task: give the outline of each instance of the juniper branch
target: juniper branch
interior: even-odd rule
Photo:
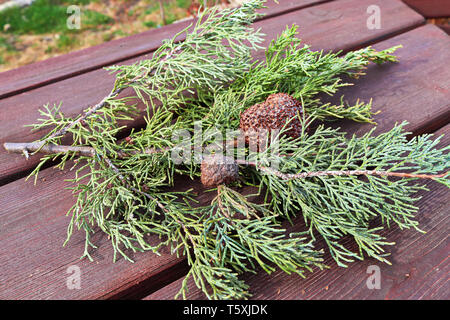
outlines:
[[[249,166],[253,166],[263,171],[277,176],[285,180],[301,179],[314,177],[329,176],[350,176],[369,175],[386,176],[410,178],[433,179],[443,178],[449,174],[449,172],[435,175],[419,174],[415,174],[403,172],[395,172],[375,170],[344,170],[305,172],[294,174],[283,173],[274,169],[265,167],[261,167],[255,162],[243,160],[236,160],[237,163]],[[37,151],[48,154],[63,153],[75,153],[84,156],[93,157],[97,155],[95,149],[91,147],[75,146],[59,145],[51,144],[43,146],[38,142],[33,142],[31,143],[5,143],[4,146],[5,150],[12,152],[22,153],[30,151]],[[163,150],[151,148],[143,150],[145,151],[141,154],[150,154],[163,153],[169,149]],[[120,152],[116,155],[119,159],[128,157],[131,155],[136,155],[138,151],[131,152],[133,153]],[[116,173],[120,174],[120,170],[112,164],[111,160],[105,157],[105,160],[108,164]],[[137,189],[133,191],[141,192]],[[124,181],[126,180],[122,175]]]
[[[434,149],[440,138],[432,140],[430,134],[407,141],[403,123],[384,133],[373,137],[371,132],[359,138],[346,139],[343,134],[331,129],[326,129],[321,126],[312,134],[305,134],[296,140],[280,138],[281,153],[290,152],[291,156],[277,159],[280,165],[278,170],[268,169],[263,160],[255,168],[265,167],[261,170],[260,183],[261,190],[266,189],[268,200],[274,211],[287,217],[301,211],[310,228],[310,235],[314,238],[316,232],[324,239],[337,263],[342,266],[354,259],[362,259],[365,254],[388,263],[383,246],[390,244],[377,233],[381,228],[370,229],[369,222],[375,217],[380,216],[384,224],[395,223],[402,228],[418,228],[413,214],[418,210],[413,204],[417,199],[414,194],[424,189],[424,185],[411,183],[419,179],[432,179],[448,186],[449,171],[449,147]],[[351,235],[360,248],[359,254],[352,252],[338,241],[345,235]],[[357,179],[357,175],[364,175],[368,180]],[[386,179],[391,176],[401,178],[393,181]]]
[[[422,174],[415,174],[403,172],[395,172],[375,170],[345,170],[323,171],[304,172],[295,174],[283,173],[274,169],[265,167],[260,167],[254,162],[247,162],[242,163],[253,166],[263,171],[281,178],[281,179],[286,180],[302,179],[314,177],[335,176],[359,176],[363,175],[366,176],[370,175],[395,177],[410,178],[431,179],[435,179],[442,178],[448,175],[450,172],[446,172],[441,174],[432,175]]]
[[[68,213],[72,217],[67,229],[67,240],[76,227],[86,232],[84,256],[90,257],[90,235],[99,229],[108,235],[114,251],[129,260],[128,251],[158,251],[163,246],[169,246],[174,254],[186,256],[190,269],[179,292],[186,298],[186,282],[189,277],[211,299],[248,298],[248,286],[239,276],[244,272],[255,272],[258,265],[270,274],[275,268],[304,275],[304,271],[322,267],[320,253],[313,248],[313,241],[319,236],[324,239],[332,255],[339,265],[368,256],[387,262],[384,246],[391,244],[378,233],[383,227],[371,228],[369,222],[379,216],[385,226],[394,223],[403,228],[419,228],[414,216],[417,209],[414,205],[416,192],[425,188],[420,179],[433,179],[448,186],[449,148],[436,149],[437,141],[426,135],[408,141],[402,125],[375,137],[371,134],[348,139],[337,129],[319,128],[311,133],[306,131],[310,119],[302,119],[302,136],[296,139],[279,136],[279,154],[271,153],[272,145],[255,158],[249,147],[242,148],[249,157],[241,165],[241,180],[230,186],[220,186],[212,203],[198,207],[191,191],[173,192],[175,173],[187,175],[193,179],[201,173],[197,163],[176,164],[169,154],[177,144],[172,138],[178,129],[193,133],[196,120],[202,120],[205,132],[216,127],[220,130],[238,129],[240,113],[252,104],[262,102],[270,93],[285,92],[301,100],[307,115],[316,120],[342,118],[372,122],[371,102],[350,105],[342,100],[338,106],[322,102],[318,94],[334,95],[342,87],[351,84],[343,82],[343,76],[358,78],[369,63],[396,62],[392,54],[398,47],[380,51],[368,47],[348,54],[313,52],[297,38],[296,27],[287,28],[267,49],[264,62],[252,62],[252,52],[260,48],[261,34],[249,26],[258,15],[255,10],[263,5],[263,1],[253,0],[239,8],[223,11],[206,11],[196,23],[163,43],[150,59],[131,64],[106,68],[115,73],[116,81],[111,93],[100,102],[72,118],[60,113],[61,104],[52,108],[46,105],[40,112],[43,117],[33,129],[52,129],[47,135],[35,143],[5,144],[5,148],[15,152],[45,152],[35,172],[48,160],[60,156],[60,167],[77,156],[72,190],[77,200]],[[131,132],[128,139],[118,142],[117,135],[124,127],[119,121],[136,119],[137,113],[135,98],[146,105],[145,128]],[[308,231],[288,236],[278,221],[300,214],[305,218]],[[238,191],[241,184],[255,186],[264,197],[264,203],[253,203]],[[207,148],[214,138],[206,133],[199,140],[189,139],[194,148]],[[352,236],[360,251],[354,253],[340,242],[345,235]],[[72,134],[73,145],[60,145],[64,134]],[[133,90],[134,96],[118,97],[125,88]],[[157,236],[161,241],[154,246],[147,239],[149,235]],[[275,170],[270,165],[272,160],[280,165]],[[180,35],[186,36],[184,41],[177,40]]]

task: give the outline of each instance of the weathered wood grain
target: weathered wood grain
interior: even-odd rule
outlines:
[[[418,12],[427,18],[431,18],[450,17],[450,0],[403,0],[404,4],[405,3]]]
[[[247,282],[253,295],[252,299],[274,299],[279,300],[292,299],[357,299],[449,299],[450,285],[449,278],[450,266],[448,255],[450,244],[448,233],[450,226],[450,206],[449,201],[450,193],[447,187],[435,182],[427,182],[430,191],[420,193],[424,197],[416,203],[420,209],[416,216],[422,230],[428,232],[424,234],[411,230],[400,230],[395,225],[381,233],[390,241],[397,243],[388,249],[391,253],[390,259],[392,266],[383,264],[374,259],[369,259],[352,263],[348,268],[340,268],[333,261],[328,252],[325,256],[326,263],[331,266],[331,269],[321,271],[317,270],[303,279],[296,275],[290,275],[277,271],[270,275],[261,270],[255,275],[246,273],[243,277]],[[182,278],[144,298],[149,300],[162,299],[172,299],[181,287]],[[380,289],[369,289],[366,282],[373,271],[368,271],[369,266],[376,266],[380,267],[381,283]],[[189,292],[188,299],[205,299],[205,297],[192,281],[188,281]],[[450,124],[434,133],[438,136],[445,134],[440,144],[440,148],[450,144]],[[298,232],[304,227],[304,223],[298,222],[293,229]],[[324,247],[323,241],[319,241],[319,247]],[[357,250],[354,244],[352,250]]]
[[[80,50],[8,71],[0,73],[0,98],[12,95],[57,81],[68,78],[97,69],[104,66],[112,64],[153,51],[161,45],[163,39],[170,38],[180,30],[190,25],[196,19],[187,19],[162,28],[154,29],[131,36],[115,40],[81,50]],[[272,17],[287,12],[327,1],[329,0],[282,0],[278,6],[273,0],[267,2],[267,8],[260,11],[268,17]]]
[[[447,35],[435,25],[425,25],[414,30],[389,39],[373,46],[377,49],[384,49],[400,44],[404,46],[396,52],[400,62],[381,66],[373,65],[369,66],[366,72],[368,76],[361,77],[356,83],[357,87],[345,87],[341,92],[349,102],[354,103],[358,98],[368,102],[373,96],[373,110],[381,113],[375,118],[380,127],[374,132],[381,132],[384,128],[393,126],[395,122],[405,120],[409,122],[407,129],[417,135],[426,131],[431,132],[450,122],[450,68],[448,64],[450,57],[450,42]],[[362,124],[355,127],[349,120],[339,124],[342,128],[350,133],[360,134],[367,131],[371,124]]]
[[[144,254],[140,253],[126,252],[136,263],[130,263],[121,257],[113,264],[112,248],[108,240],[100,232],[94,236],[93,243],[99,247],[92,251],[93,263],[86,259],[80,260],[84,246],[84,233],[76,230],[66,247],[62,247],[66,237],[66,231],[70,218],[65,215],[74,202],[71,191],[64,188],[71,186],[65,179],[73,178],[74,172],[49,169],[42,171],[36,186],[30,181],[18,180],[0,188],[0,273],[0,299],[95,299],[133,297],[140,296],[139,288],[148,286],[157,288],[171,281],[175,275],[181,276],[185,268],[175,256],[171,255],[168,248],[162,249],[160,257],[150,252]],[[79,266],[81,273],[81,289],[68,290],[66,283],[68,276],[67,269],[71,266]],[[198,199],[204,203],[211,200],[212,194],[205,194]],[[187,182],[179,182],[180,190],[188,188]],[[198,183],[190,183],[189,186],[200,192]],[[155,243],[159,240],[155,237],[149,240]]]
[[[287,25],[296,24],[300,25],[300,37],[315,50],[351,50],[406,30],[423,23],[423,18],[401,2],[397,1],[367,0],[343,0],[330,2],[285,14],[280,17],[276,17],[255,23],[256,28],[261,27],[263,32],[267,34],[267,40],[264,45],[268,45],[271,39],[275,38]],[[22,127],[26,124],[34,123],[39,116],[38,110],[44,104],[63,103],[61,111],[68,115],[75,115],[81,112],[85,107],[96,103],[109,93],[114,80],[113,76],[108,74],[105,70],[100,69],[76,76],[10,97],[0,100],[0,116],[2,128],[0,132],[0,144],[7,142],[22,142],[31,141],[43,136],[44,132],[31,132],[29,128]],[[4,149],[0,147],[0,184],[16,179],[36,165],[37,161],[36,156],[28,161],[16,154],[7,154]],[[381,29],[371,30],[367,29],[366,24],[367,15],[366,10],[367,6],[376,3],[383,9],[383,24]],[[122,62],[129,63],[150,57],[148,54]],[[138,119],[134,126],[142,124],[142,119]],[[435,44],[430,50],[436,47],[440,51],[439,45]],[[262,51],[255,56],[261,57]],[[424,77],[423,73],[416,75]],[[143,108],[142,104],[138,105]]]

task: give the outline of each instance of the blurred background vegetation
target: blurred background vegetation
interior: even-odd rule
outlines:
[[[216,6],[225,7],[236,6],[246,0],[35,0],[31,5],[10,7],[0,11],[0,71],[4,71],[68,52],[91,46],[155,28],[194,16],[198,13],[200,6]],[[69,5],[78,5],[81,10],[81,26],[79,30],[67,28],[67,19],[71,14],[66,12]],[[6,0],[0,0],[0,8],[10,2]]]

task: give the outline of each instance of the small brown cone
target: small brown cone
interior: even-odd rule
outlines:
[[[272,94],[267,98],[265,102],[253,105],[241,114],[240,121],[240,129],[247,135],[246,142],[254,136],[256,132],[265,130],[270,131],[276,129],[281,130],[285,124],[289,121],[288,128],[285,132],[285,134],[294,138],[299,137],[302,131],[302,125],[298,117],[303,115],[303,109],[301,103],[289,95],[284,93],[278,93],[276,94]]]
[[[213,187],[217,186],[221,184],[228,184],[232,182],[237,180],[239,176],[238,172],[239,168],[236,162],[233,158],[221,155],[208,155],[203,158],[201,165],[201,180],[202,184],[206,187]]]

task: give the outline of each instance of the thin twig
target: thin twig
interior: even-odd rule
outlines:
[[[163,25],[167,25],[166,24],[165,12],[163,2],[162,0],[159,0],[160,14]]]
[[[71,146],[51,144],[45,144],[42,142],[32,142],[30,143],[4,143],[4,147],[8,152],[25,153],[39,151],[43,153],[51,154],[56,153],[64,153],[73,152],[85,156],[94,156],[96,152],[93,148],[89,147],[81,146]]]
[[[270,174],[276,175],[284,180],[305,179],[303,178],[326,176],[353,176],[364,175],[391,176],[407,178],[412,178],[431,179],[442,178],[446,176],[449,172],[434,175],[420,174],[416,174],[400,172],[396,172],[376,170],[346,170],[324,171],[305,172],[294,174],[283,173],[271,168],[263,167],[258,167],[256,163],[247,161],[237,160],[238,164],[244,164],[253,166],[262,170]]]
[[[78,153],[84,156],[95,157],[97,153],[94,148],[90,147],[82,147],[61,145],[49,144],[45,145],[41,142],[33,142],[31,143],[5,143],[4,146],[7,151],[28,154],[28,152],[31,152],[39,150],[40,152],[49,153],[62,153],[73,152]],[[128,184],[128,179],[123,176],[120,171],[112,162],[107,156],[101,156],[108,165],[118,176],[122,182],[123,182],[132,190],[143,195],[156,202],[161,209],[167,211],[163,205],[153,197],[146,193]],[[157,153],[156,149],[149,149],[144,153]],[[118,157],[125,157],[126,153],[120,152]],[[161,152],[162,150],[158,151]]]
[[[168,211],[158,200],[147,193],[140,190],[129,184],[129,179],[122,175],[120,171],[112,162],[109,158],[105,156],[101,156],[111,169],[116,173],[120,180],[124,183],[126,187],[130,188],[133,191],[140,194],[145,196],[156,203],[163,211],[168,212]]]
[[[396,172],[377,170],[346,170],[324,171],[304,172],[296,174],[283,173],[271,168],[263,167],[259,167],[256,163],[238,159],[235,163],[242,165],[253,166],[263,171],[278,176],[284,180],[305,179],[303,178],[326,176],[354,176],[363,175],[392,176],[407,178],[412,178],[431,179],[442,178],[446,176],[448,172],[434,175],[406,173],[402,172]],[[79,153],[80,155],[94,157],[97,153],[93,147],[83,147],[49,144],[43,145],[43,142],[34,142],[30,143],[4,143],[4,147],[8,152],[24,153],[28,159],[28,152],[39,151],[45,153],[65,153],[70,152]],[[117,155],[119,159],[138,154],[156,154],[165,152],[170,149],[167,147],[162,149],[149,148],[141,152],[140,150],[136,150],[128,152],[118,152]],[[103,157],[110,166],[114,164],[107,158]],[[119,172],[117,168],[113,171]]]
[[[103,107],[107,104],[107,100],[117,95],[122,92],[125,88],[126,87],[122,87],[117,89],[110,92],[110,94],[103,98],[99,103],[92,107],[87,111],[83,113],[76,119],[64,127],[59,130],[55,132],[45,139],[44,138],[41,142],[44,144],[48,142],[52,139],[61,137],[65,135],[69,129],[73,128],[74,126],[83,121]]]
[[[73,152],[83,156],[87,156],[91,157],[96,155],[97,153],[95,149],[91,147],[85,146],[70,146],[66,145],[46,144],[40,141],[41,142],[19,143],[4,143],[4,147],[8,152],[23,153],[26,155],[30,152],[34,152],[39,151],[39,152],[48,154],[65,153]],[[128,157],[133,155],[140,154],[154,154],[163,153],[169,149],[168,147],[160,149],[150,148],[145,149],[143,152],[139,150],[135,150],[127,152],[118,151],[116,156],[120,159]]]
[[[234,225],[234,223],[229,214],[225,212],[225,208],[224,207],[221,199],[221,195],[223,191],[222,188],[224,187],[221,185],[220,184],[217,188],[217,195],[216,197],[218,205],[218,210],[220,214],[230,221],[231,224]]]
[[[108,165],[118,176],[120,180],[124,183],[126,187],[130,188],[133,191],[142,195],[143,195],[152,201],[154,201],[161,210],[165,213],[169,213],[169,210],[157,199],[149,194],[140,190],[129,184],[129,179],[122,175],[119,169],[114,165],[110,159],[104,156],[102,157],[104,160]],[[178,219],[175,218],[175,221],[181,226],[185,233],[189,238],[193,246],[195,246],[195,243],[191,235],[188,231],[186,226]]]
[[[79,123],[83,122],[89,117],[100,109],[107,105],[107,101],[121,93],[122,91],[136,83],[139,79],[144,78],[150,75],[156,68],[155,66],[152,70],[148,70],[130,80],[127,84],[129,86],[124,86],[113,90],[98,103],[84,112],[76,119],[59,130],[53,133],[49,136],[41,141],[43,145],[47,143],[53,139],[62,137],[72,128]],[[171,50],[166,56],[161,59],[160,63],[162,63],[169,59],[175,54],[182,50],[179,46]]]

